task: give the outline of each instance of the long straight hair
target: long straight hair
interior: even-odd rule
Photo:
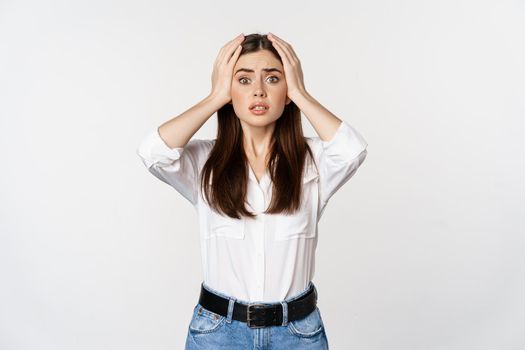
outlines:
[[[244,148],[242,127],[232,105],[227,103],[217,111],[218,119],[218,124],[216,141],[202,170],[201,181],[202,192],[210,207],[218,212],[233,218],[239,219],[243,216],[252,217],[257,216],[245,208],[247,190],[249,165]],[[276,121],[268,158],[266,163],[273,186],[272,191],[272,200],[265,213],[272,214],[285,212],[293,213],[300,207],[303,173],[305,167],[307,152],[313,160],[312,152],[303,135],[301,120],[301,112],[294,102],[290,101],[285,107],[283,113]],[[246,35],[242,45],[241,55],[262,50],[267,50],[271,52],[282,62],[280,56],[266,36],[258,34]]]

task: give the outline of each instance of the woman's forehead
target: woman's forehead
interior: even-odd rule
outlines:
[[[281,61],[275,57],[272,53],[266,50],[262,50],[255,52],[241,55],[238,59],[235,66],[235,70],[242,68],[246,68],[258,71],[264,68],[283,68]]]

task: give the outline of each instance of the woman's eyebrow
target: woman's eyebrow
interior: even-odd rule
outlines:
[[[282,74],[282,73],[279,69],[275,68],[263,68],[262,71],[269,72],[274,72],[274,71],[278,72]],[[239,68],[235,73],[235,75],[240,72],[242,71],[245,72],[249,72],[253,73],[254,71],[254,70],[246,68]]]

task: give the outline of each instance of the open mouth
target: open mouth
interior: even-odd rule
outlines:
[[[249,107],[250,111],[254,114],[263,114],[269,109],[269,105],[263,102],[254,102],[256,103],[252,103]]]
[[[265,114],[268,110],[268,108],[264,107],[258,107],[260,106],[252,108],[250,110],[252,114],[259,115]]]

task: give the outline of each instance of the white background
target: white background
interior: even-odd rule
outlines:
[[[1,350],[182,349],[202,278],[196,214],[187,200],[146,171],[135,151],[144,134],[198,102],[210,92],[212,65],[221,46],[238,34],[273,32],[292,44],[302,63],[307,91],[330,110],[356,128],[368,141],[368,158],[352,179],[332,198],[320,223],[315,281],[319,292],[319,303],[331,349],[390,350],[516,350],[525,348],[525,237],[523,120],[525,116],[525,3],[521,1],[406,1],[238,2],[112,1],[5,1],[0,1],[0,346]],[[194,136],[200,138],[215,138],[216,114]],[[315,133],[303,116],[305,136]]]

